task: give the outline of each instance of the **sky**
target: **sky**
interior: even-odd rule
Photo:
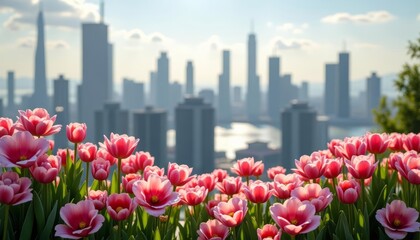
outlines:
[[[257,71],[264,89],[268,82],[268,58],[275,55],[281,57],[281,74],[290,73],[294,83],[298,84],[304,81],[323,83],[325,75],[325,63],[333,63],[338,61],[338,52],[345,50],[350,52],[350,78],[354,80],[365,79],[375,70],[380,76],[397,73],[403,64],[410,59],[406,56],[408,41],[420,37],[420,0],[397,1],[393,0],[355,0],[351,1],[299,0],[142,0],[105,0],[105,23],[109,25],[109,37],[114,46],[114,82],[120,83],[124,77],[148,84],[150,71],[155,71],[157,67],[157,59],[162,51],[167,51],[170,61],[170,80],[185,83],[187,59],[194,61],[196,85],[216,88],[219,74],[222,70],[222,52],[225,48],[231,51],[231,84],[246,86],[246,47],[248,34],[252,31],[257,35]],[[81,23],[99,21],[99,0],[43,0],[47,44],[47,78],[52,79],[63,73],[70,80],[81,81]],[[14,70],[17,77],[33,77],[36,36],[36,18],[39,7],[38,0],[0,0],[0,74],[4,80],[7,70]]]

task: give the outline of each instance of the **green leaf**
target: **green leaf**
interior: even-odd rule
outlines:
[[[41,201],[37,193],[37,192],[34,191],[33,194],[33,204],[34,202],[33,208],[35,215],[37,229],[39,232],[44,228],[45,224],[45,215],[43,206]]]
[[[20,234],[19,240],[28,240],[32,239],[32,233],[34,217],[33,210],[33,202],[31,202],[27,211],[25,219],[22,226],[22,230]]]
[[[114,171],[113,176],[112,174],[111,187],[111,194],[113,193],[117,193],[118,191],[118,180],[117,171]]]
[[[322,240],[326,239],[326,232],[327,228],[326,226],[322,228],[316,237],[316,240]]]
[[[160,232],[158,227],[157,227],[154,233],[154,238],[152,239],[157,240],[161,240],[161,237]]]
[[[56,218],[57,206],[57,201],[56,201],[53,208],[50,213],[48,217],[47,221],[43,230],[40,236],[40,239],[50,239],[50,237],[52,230],[53,229]]]
[[[353,239],[353,237],[348,227],[349,227],[349,225],[346,217],[344,212],[342,211],[341,211],[337,225],[336,232],[335,232],[339,239],[344,239],[349,240]]]

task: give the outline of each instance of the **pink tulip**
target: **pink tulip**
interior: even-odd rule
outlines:
[[[214,211],[213,211],[214,209],[221,201],[217,199],[211,199],[213,200],[209,200],[206,205],[206,210],[209,216],[213,218],[214,218]],[[227,203],[227,200],[226,201]]]
[[[264,170],[264,163],[256,165],[254,169],[253,176],[257,177],[257,178],[261,176],[263,174]]]
[[[31,184],[31,179],[24,177],[19,178],[18,174],[14,172],[0,172],[0,203],[10,205],[18,205],[25,202],[32,201],[32,192],[31,194],[32,189],[29,188]]]
[[[186,165],[179,165],[176,163],[170,163],[169,161],[167,176],[172,185],[177,186],[182,186],[188,182],[194,177],[190,176],[192,172],[193,169],[189,167]]]
[[[66,134],[69,141],[73,143],[79,143],[83,142],[86,136],[86,133],[87,127],[85,123],[71,123],[66,126]]]
[[[217,189],[221,192],[221,193],[226,194],[231,196],[240,192],[242,187],[242,182],[241,177],[227,177],[221,182],[216,184]]]
[[[355,203],[358,199],[360,194],[361,189],[359,183],[353,179],[349,179],[351,180],[345,180],[338,183],[338,186],[336,186],[337,194],[339,200],[343,203],[347,204],[351,204]]]
[[[213,191],[216,185],[216,178],[214,175],[210,174],[202,174],[197,177],[197,182],[198,186],[204,186],[208,191],[209,192]]]
[[[127,174],[137,173],[138,170],[137,169],[135,166],[135,164],[131,157],[127,157],[129,158],[122,159],[121,164],[121,169],[122,173]],[[134,156],[133,154],[132,156]]]
[[[235,227],[239,225],[243,220],[246,214],[248,209],[247,206],[247,201],[243,199],[237,197],[233,197],[235,198],[231,198],[228,202],[221,202],[213,209],[215,218],[221,222],[223,224],[228,227]]]
[[[254,158],[244,158],[240,160],[239,160],[235,163],[231,169],[231,171],[239,176],[243,177],[247,177],[255,175],[258,175],[254,172],[256,171],[260,171],[257,169],[261,166],[259,165],[263,165],[262,161],[258,161],[254,163]]]
[[[160,168],[157,166],[147,166],[144,171],[143,174],[143,179],[147,181],[150,175],[156,175],[162,177],[164,176],[164,168]]]
[[[208,191],[205,187],[201,187],[197,186],[193,188],[183,188],[178,191],[179,195],[180,195],[180,199],[182,203],[190,206],[195,206],[203,202],[207,196],[208,192]]]
[[[395,166],[398,171],[401,175],[402,176],[412,184],[416,184],[416,185],[420,184],[420,156],[413,151],[410,151],[405,153],[403,158],[401,159],[397,159],[395,163]]]
[[[384,133],[383,134],[373,133],[367,133],[365,136],[367,148],[367,151],[374,154],[380,154],[386,151],[388,146],[389,141],[388,139],[388,135]]]
[[[50,183],[54,181],[58,175],[61,169],[61,158],[53,155],[47,156],[49,155],[43,154],[45,155],[40,156],[30,168],[30,171],[32,175],[35,180],[41,183],[46,184]]]
[[[107,179],[110,173],[110,163],[104,159],[100,158],[98,158],[94,160],[91,165],[91,173],[94,179],[99,180],[97,181],[102,181]]]
[[[307,233],[316,229],[320,224],[321,216],[315,215],[316,211],[315,207],[310,203],[306,202],[302,202],[298,199],[294,197],[291,198],[286,200],[284,204],[276,203],[270,207],[270,212],[273,219],[280,228],[285,232],[293,236],[301,234]]]
[[[280,199],[285,199],[290,198],[291,191],[297,187],[301,186],[303,183],[299,178],[297,174],[290,174],[286,175],[282,174],[277,174],[274,179],[270,186],[272,190],[272,194],[276,197]]]
[[[419,216],[419,212],[413,208],[408,208],[404,202],[400,200],[394,200],[390,204],[386,204],[386,207],[381,209],[377,210],[375,218],[376,217],[377,221],[381,223],[385,230],[385,232],[389,238],[394,239],[404,239],[408,232],[420,232],[420,224],[417,220]]]
[[[337,151],[339,151],[343,157],[349,160],[351,160],[353,156],[364,155],[366,154],[367,149],[365,141],[363,138],[355,137],[351,137],[353,138],[345,138],[343,143],[339,146],[336,146]]]
[[[345,160],[346,166],[347,167],[349,172],[354,178],[359,179],[366,179],[372,177],[373,174],[376,168],[377,168],[378,162],[375,162],[375,156],[372,154],[367,155],[353,156],[352,160],[351,161],[347,160]]]
[[[90,190],[86,199],[92,201],[96,209],[99,211],[105,208],[108,196],[108,194],[106,190],[105,191],[97,190]]]
[[[101,147],[101,148],[98,149],[96,153],[96,158],[102,158],[110,162],[111,167],[112,166],[117,162],[117,158],[113,157],[106,149]]]
[[[388,165],[392,170],[396,170],[396,165],[395,167],[396,162],[402,160],[404,157],[404,153],[400,152],[392,152],[394,153],[390,153],[389,158],[389,165]],[[411,154],[412,154],[413,157],[417,157],[417,152],[413,151],[408,152]]]
[[[111,133],[110,138],[109,140],[105,135],[104,138],[104,144],[101,143],[101,146],[105,146],[107,150],[113,157],[122,159],[124,158],[128,158],[134,151],[137,146],[139,139],[135,139],[134,137],[130,137],[124,134],[122,135]]]
[[[342,140],[338,139],[332,139],[327,145],[330,152],[336,157],[343,157],[342,153],[338,150],[344,143]]]
[[[49,151],[53,151],[55,145],[55,141],[53,140],[48,140],[49,142]]]
[[[61,164],[62,166],[66,166],[67,158],[67,150],[69,153],[70,157],[70,161],[74,162],[74,151],[69,149],[58,149],[56,154],[61,160]]]
[[[141,179],[141,175],[136,173],[132,173],[134,174],[129,174],[125,175],[122,179],[122,185],[125,192],[131,194],[133,193],[132,187],[134,183],[135,182]]]
[[[98,214],[98,210],[96,210],[94,205],[92,201],[88,200],[78,202],[77,204],[72,203],[68,203],[60,209],[60,215],[63,220],[65,224],[60,224],[56,225],[55,230],[55,236],[57,237],[73,239],[79,239],[87,236],[96,232],[101,228],[103,223],[105,219],[102,215]]]
[[[325,170],[323,176],[329,179],[336,178],[341,172],[344,159],[342,158],[338,158],[334,159],[326,159],[325,168]]]
[[[278,230],[276,226],[271,224],[267,224],[262,227],[264,228],[258,228],[257,231],[258,240],[270,240],[268,239],[275,240],[280,240],[282,232]]]
[[[298,174],[303,181],[308,181],[308,180],[320,178],[323,174],[325,170],[325,157],[320,155],[319,153],[314,153],[310,156],[304,155],[300,157],[299,161],[295,160],[296,169],[292,169],[294,172]]]
[[[143,207],[150,215],[157,217],[165,212],[165,208],[172,205],[177,203],[180,201],[179,194],[175,192],[173,192],[171,183],[166,179],[162,179],[159,175],[151,174],[148,178],[148,180],[139,180],[134,183],[132,188],[135,196],[135,199],[139,205]]]
[[[35,139],[30,133],[25,131],[26,132],[15,132],[12,136],[6,135],[0,138],[0,167],[18,167],[27,168],[33,165],[38,157],[41,156],[47,152],[49,147],[49,142],[45,138],[41,138]]]
[[[61,125],[53,125],[56,119],[56,116],[50,117],[49,113],[45,109],[41,108],[36,108],[33,110],[19,111],[20,115],[16,124],[16,129],[22,131],[28,131],[34,136],[40,137],[41,136],[47,136],[55,134],[61,130]]]
[[[251,183],[250,184],[249,186],[245,186],[243,190],[245,195],[248,200],[254,203],[264,203],[268,201],[272,194],[268,184],[259,180],[256,181]]]
[[[141,152],[136,152],[135,155],[130,156],[131,159],[134,164],[134,166],[136,170],[136,172],[139,171],[142,173],[143,173],[146,167],[149,166],[153,166],[154,164],[154,157],[149,154],[151,153],[147,152],[139,151]]]
[[[8,135],[12,136],[14,132],[15,128],[15,126],[12,120],[13,119],[0,117],[0,139],[3,136]]]
[[[224,178],[225,179],[228,176],[227,171],[222,169],[215,169],[214,171],[213,169],[212,176],[213,174],[216,178],[217,183],[218,182],[222,182]]]
[[[78,145],[78,154],[80,159],[84,162],[91,162],[97,158],[97,147],[96,145],[89,142],[86,143]]]
[[[217,220],[215,219],[213,220],[209,220],[206,222],[201,223],[199,227],[199,230],[197,230],[198,235],[198,240],[225,240],[229,235],[229,228],[224,225]]]
[[[132,199],[130,197],[127,193],[123,193],[119,194],[115,193],[110,195],[107,199],[107,211],[111,218],[116,221],[121,221],[127,219],[133,212],[137,206],[136,202]]]
[[[391,133],[389,136],[388,148],[392,151],[399,152],[404,150],[403,135],[399,133]]]
[[[403,137],[403,146],[406,151],[410,151],[413,150],[417,152],[420,152],[420,133],[418,134],[410,133],[404,136]]]
[[[284,174],[286,173],[286,169],[281,166],[275,166],[277,167],[273,167],[267,170],[267,172],[269,179],[273,180],[276,175],[282,173],[280,174]]]
[[[328,187],[322,189],[320,185],[316,183],[310,183],[312,184],[308,184],[303,187],[298,187],[293,190],[292,189],[291,195],[292,197],[296,197],[297,198],[303,202],[308,202],[315,206],[317,214],[319,212],[320,212],[326,208],[331,202],[333,198],[333,196]]]

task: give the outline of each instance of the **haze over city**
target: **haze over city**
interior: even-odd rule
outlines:
[[[215,87],[221,70],[220,53],[223,49],[231,50],[231,84],[244,86],[246,82],[246,46],[247,34],[253,29],[257,36],[257,72],[260,76],[264,91],[268,81],[268,57],[274,54],[282,57],[282,72],[293,74],[293,82],[298,83],[304,80],[311,82],[322,82],[324,78],[324,63],[337,61],[337,52],[346,49],[352,53],[350,79],[364,79],[374,70],[382,76],[398,72],[402,64],[408,60],[406,53],[407,40],[417,37],[420,24],[420,2],[416,1],[376,1],[328,2],[319,0],[313,1],[226,1],[195,1],[191,0],[169,1],[142,1],[128,0],[123,2],[119,1],[105,1],[105,23],[109,25],[109,41],[114,44],[114,83],[119,84],[125,76],[146,83],[149,78],[149,72],[156,69],[156,60],[162,50],[167,51],[170,59],[170,80],[185,83],[185,62],[193,59],[195,67],[196,85]],[[82,22],[99,21],[99,1],[70,1],[43,0],[43,5],[45,20],[47,78],[51,79],[63,73],[69,80],[81,81],[81,30],[80,26]],[[33,56],[36,39],[36,18],[38,11],[38,1],[24,0],[3,0],[0,4],[0,55],[2,59],[0,69],[15,70],[17,77],[32,77],[34,60]]]

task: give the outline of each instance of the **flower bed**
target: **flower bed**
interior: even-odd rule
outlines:
[[[134,152],[139,140],[125,135],[112,134],[98,145],[83,142],[86,134],[86,124],[72,123],[66,127],[67,137],[75,148],[54,150],[54,143],[45,138],[60,131],[61,125],[54,125],[55,117],[50,117],[46,109],[22,110],[16,123],[6,118],[0,118],[0,222],[2,239],[50,239],[56,237],[75,239],[308,239],[420,239],[419,211],[420,207],[420,134],[384,134],[368,133],[364,136],[330,141],[327,150],[319,151],[295,160],[296,168],[289,174],[280,166],[264,171],[264,163],[247,158],[236,161],[231,168],[232,177],[225,170],[217,169],[210,173],[191,176],[193,168],[169,162],[167,170],[154,166],[154,157],[146,152]],[[259,180],[265,173],[269,177],[269,182]]]

